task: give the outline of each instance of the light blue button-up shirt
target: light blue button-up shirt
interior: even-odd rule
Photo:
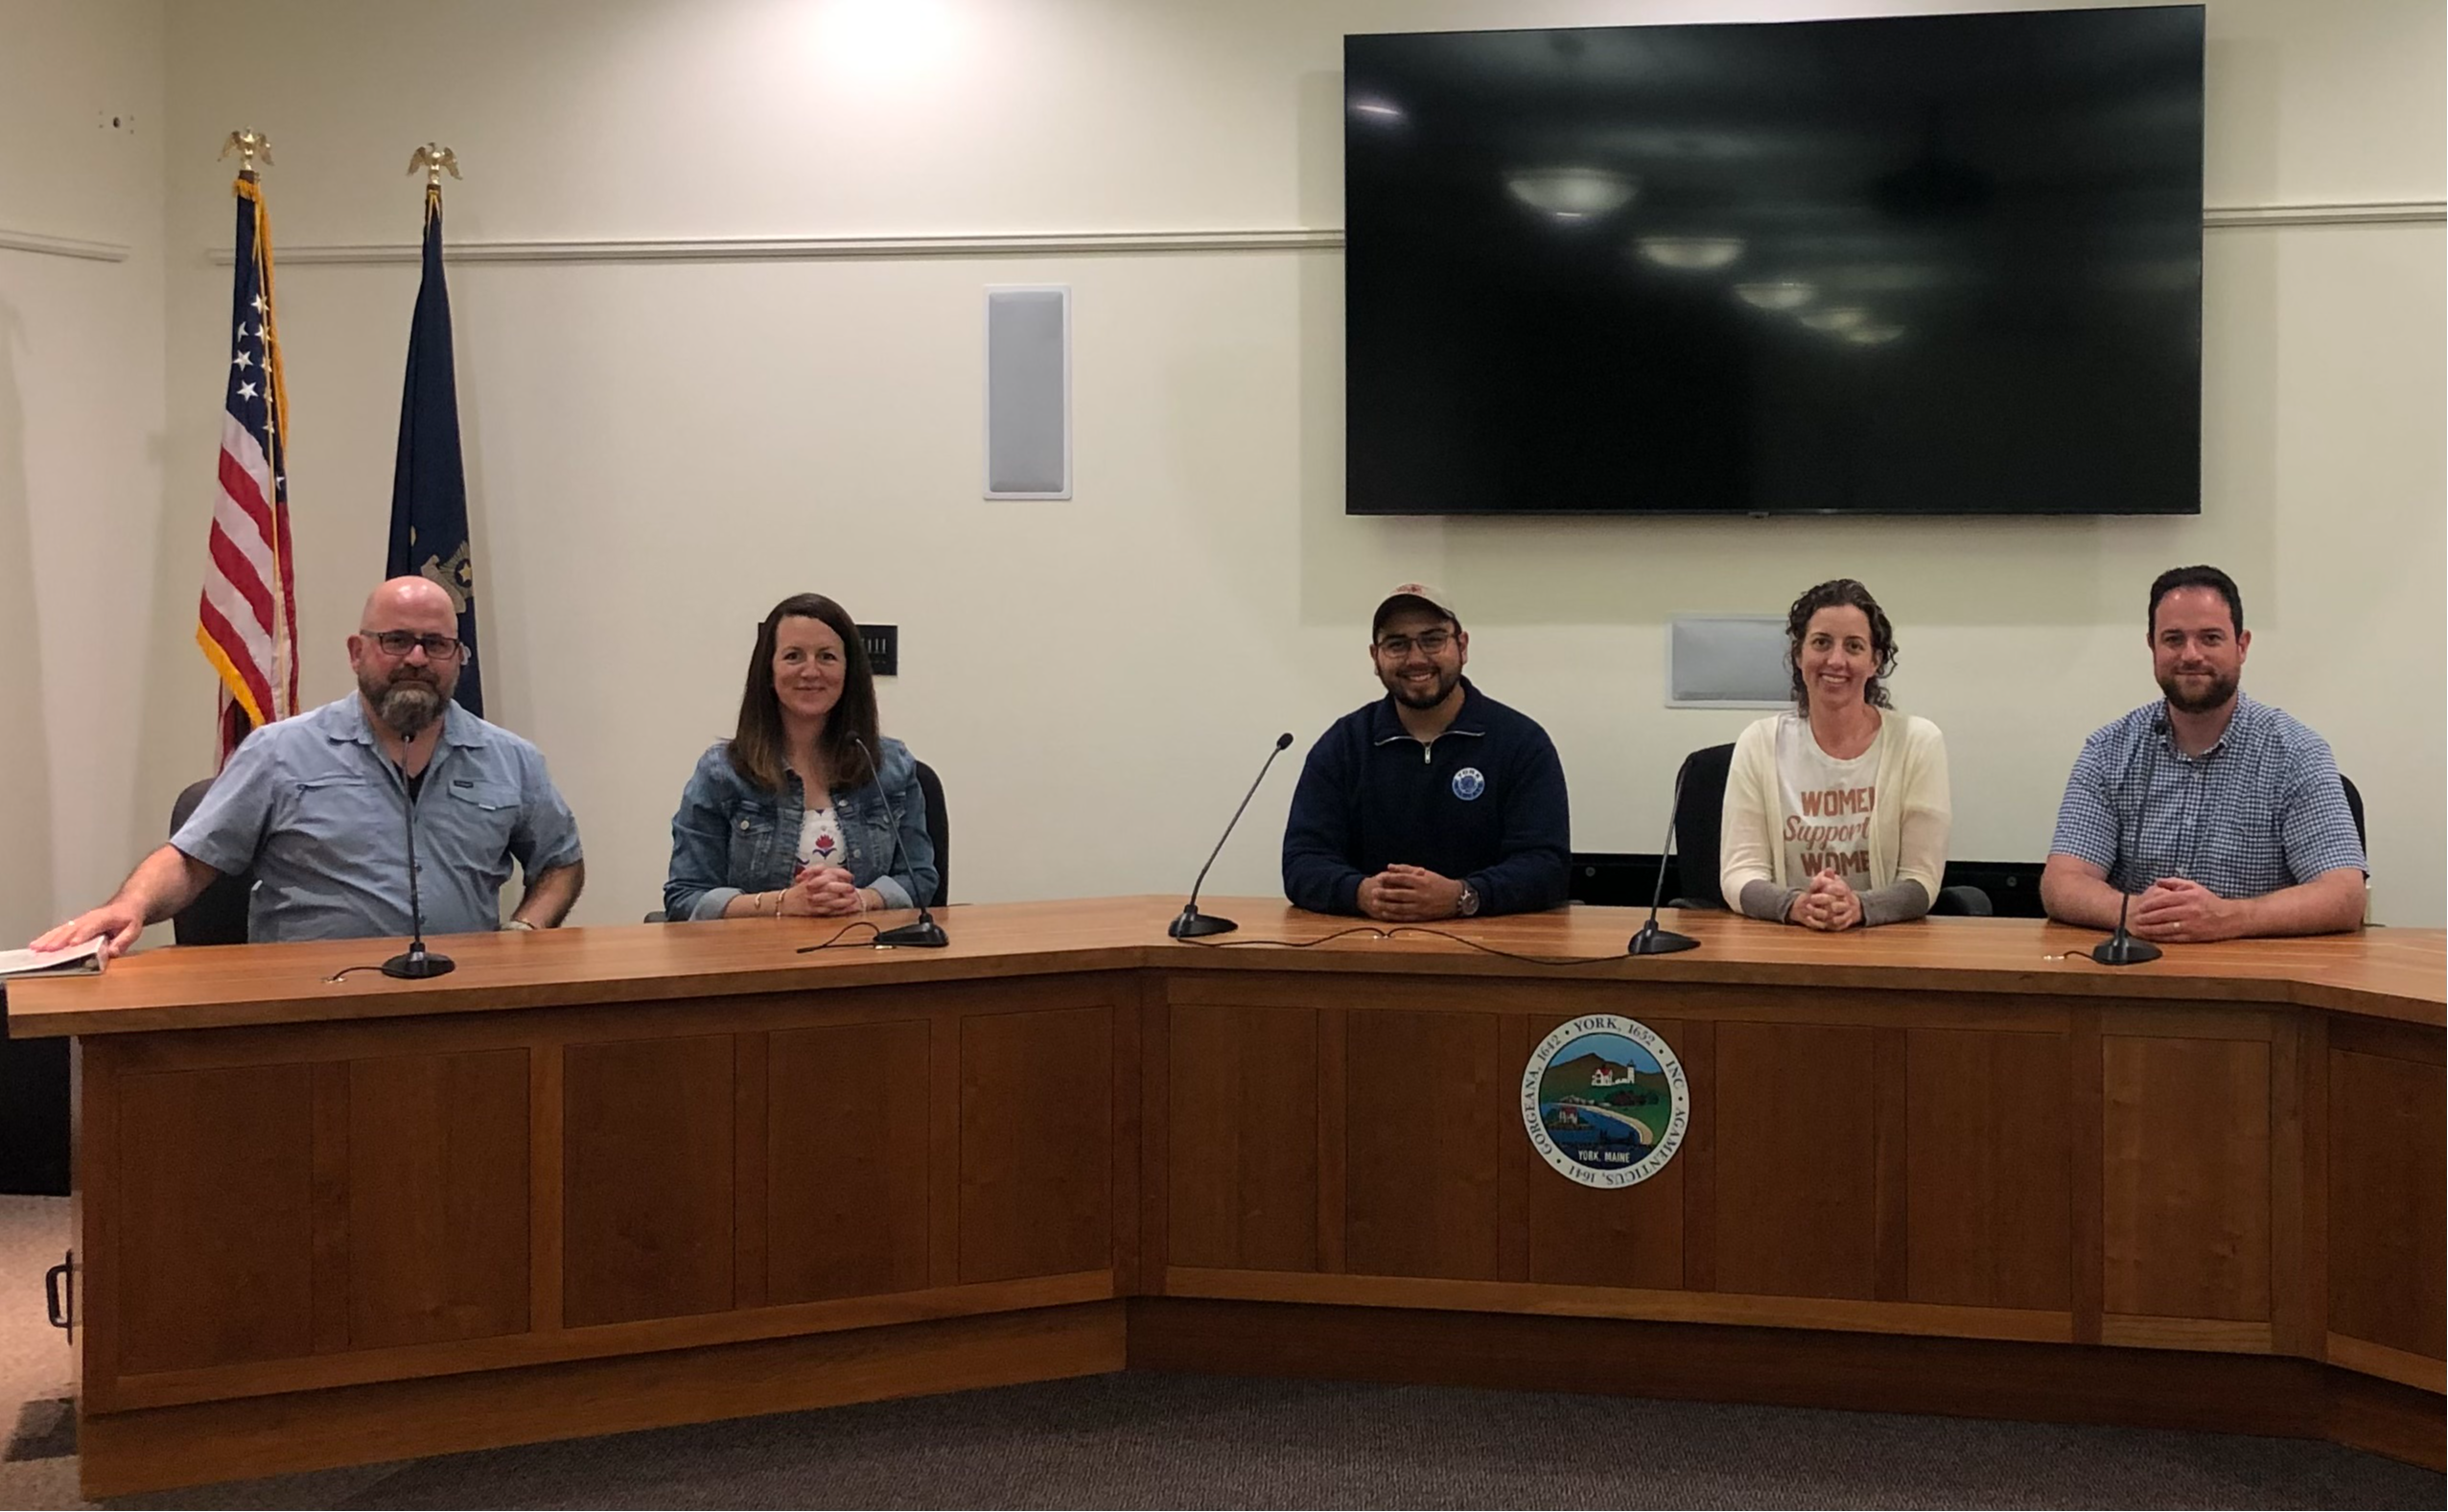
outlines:
[[[361,699],[356,693],[250,733],[171,843],[183,853],[225,874],[252,872],[248,937],[254,942],[405,936],[410,932],[404,785],[368,727]],[[452,704],[415,801],[417,872],[425,932],[442,934],[494,930],[499,925],[499,896],[515,860],[528,878],[582,859],[577,828],[535,745]]]

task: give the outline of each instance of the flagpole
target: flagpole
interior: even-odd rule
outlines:
[[[439,213],[442,199],[442,175],[446,169],[454,179],[462,178],[453,148],[446,145],[430,142],[415,149],[412,152],[408,172],[412,174],[421,169],[426,174],[425,215],[429,222]]]
[[[217,774],[247,732],[253,728],[253,720],[233,696],[231,675],[217,677],[217,715],[215,723],[215,770]],[[254,160],[259,152],[269,162],[268,139],[249,128],[242,128],[231,132],[219,156],[224,160],[234,148],[241,152],[240,180],[248,184],[259,181]],[[245,730],[233,717],[233,710],[237,710]]]
[[[255,248],[265,307],[261,317],[266,368],[271,401],[270,430],[273,443],[274,493],[274,553],[279,583],[273,643],[274,686],[280,707],[271,714],[275,720],[299,713],[292,547],[285,490],[286,455],[290,436],[285,372],[277,324],[272,241],[268,208],[260,193],[260,178],[246,178],[254,187]],[[268,141],[260,138],[266,163],[271,164]]]
[[[245,128],[229,133],[220,155],[240,154],[240,168],[233,189],[238,214],[231,373],[224,393],[221,459],[196,637],[219,682],[217,771],[249,731],[296,712],[294,593],[283,461],[287,419],[277,339],[272,319],[269,233],[258,165],[272,163],[268,138]]]
[[[478,616],[464,465],[458,422],[453,338],[442,243],[442,175],[461,176],[453,149],[431,141],[412,151],[408,173],[425,174],[422,274],[410,322],[386,557],[386,574],[424,576],[450,594],[465,649],[454,699],[471,714],[483,715],[483,665],[477,658]]]

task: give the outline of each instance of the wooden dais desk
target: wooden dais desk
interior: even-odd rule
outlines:
[[[2425,931],[2172,949],[2160,963],[2113,972],[2070,956],[2096,937],[2024,920],[1945,919],[1831,938],[1719,916],[1685,916],[1698,952],[1565,967],[1506,960],[1434,938],[1345,938],[1305,949],[1166,942],[1175,898],[950,909],[950,950],[795,954],[838,925],[769,919],[451,938],[457,972],[424,984],[332,972],[382,959],[388,942],[164,950],[11,989],[12,1034],[77,1036],[77,1320],[83,1487],[89,1495],[1133,1367],[1433,1382],[2200,1428],[2327,1438],[2438,1467],[2443,1461],[2443,935]],[[1523,1066],[1550,1029],[1594,1012],[1634,1017],[1668,1044],[1689,1078],[1689,1126],[1675,1157],[1640,1185],[1598,1191],[1551,1172],[1524,1128]],[[1472,939],[1523,955],[1594,957],[1619,952],[1638,914],[1578,908],[1462,926]],[[1343,925],[1271,901],[1222,900],[1244,941],[1317,939]]]

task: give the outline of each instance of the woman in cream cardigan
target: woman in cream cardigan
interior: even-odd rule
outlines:
[[[1839,578],[1807,590],[1793,603],[1786,622],[1796,711],[1770,716],[1746,728],[1736,744],[1722,813],[1721,889],[1729,903],[1750,917],[1830,931],[1920,919],[1929,911],[1944,873],[1951,816],[1944,739],[1935,724],[1893,711],[1884,680],[1894,668],[1897,649],[1889,619],[1863,584]]]

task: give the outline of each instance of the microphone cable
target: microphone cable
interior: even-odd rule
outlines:
[[[1383,927],[1371,924],[1347,927],[1306,941],[1258,938],[1233,939],[1189,939],[1181,942],[1216,949],[1243,946],[1271,946],[1292,949],[1306,949],[1337,940],[1359,936],[1387,941],[1408,935],[1431,937],[1450,941],[1484,954],[1515,962],[1551,967],[1574,967],[1637,958],[1628,950],[1599,957],[1561,957],[1540,956],[1505,950],[1448,930],[1423,925],[1398,924]]]
[[[853,931],[863,928],[870,932],[871,937],[881,937],[881,926],[861,918],[846,924],[832,936],[818,943],[798,947],[794,953],[804,954],[831,948],[863,946],[880,948],[879,938],[844,943],[844,939]]]

